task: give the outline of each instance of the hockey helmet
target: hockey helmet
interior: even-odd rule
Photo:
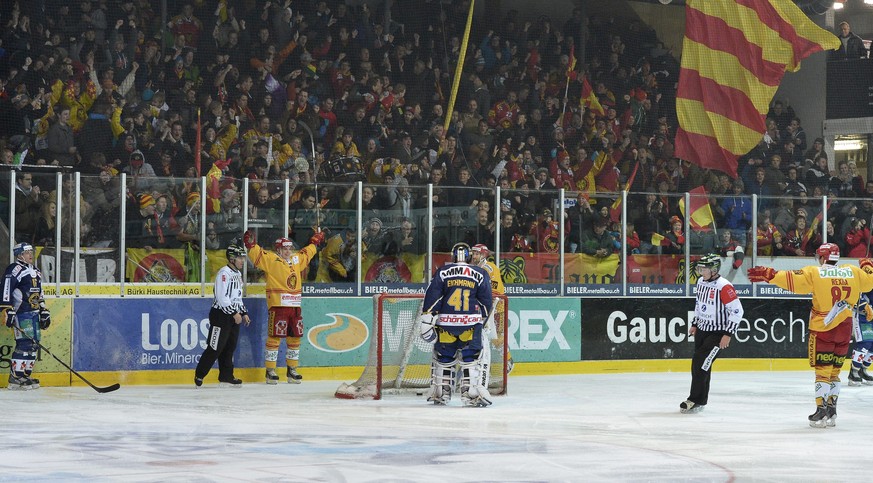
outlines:
[[[287,238],[283,237],[277,239],[274,244],[275,249],[278,253],[278,251],[283,248],[289,248],[296,251],[298,249],[295,243],[291,240]]]
[[[13,249],[13,253],[16,258],[28,251],[35,251],[32,245],[26,242],[22,242],[15,245]]]
[[[469,263],[471,258],[471,251],[470,246],[466,243],[461,242],[454,245],[451,250],[452,258],[452,263]]]
[[[486,257],[490,255],[490,251],[487,245],[483,244],[479,243],[481,244],[476,244],[471,247],[470,249],[472,252],[479,253],[484,257]]]
[[[247,254],[245,249],[237,244],[232,244],[227,247],[226,252],[226,256],[229,261],[231,261],[235,258],[240,257],[246,257]]]
[[[816,256],[817,258],[821,257],[825,258],[825,263],[835,264],[839,261],[840,251],[839,247],[835,244],[831,243],[825,243],[820,246],[816,251]]]
[[[484,266],[484,262],[485,263],[490,253],[490,251],[485,244],[476,244],[471,247],[471,260],[472,258],[472,254],[478,254],[478,261],[477,263]]]
[[[720,255],[714,253],[710,253],[702,256],[697,262],[697,268],[707,268],[711,269],[714,273],[718,273],[720,269],[721,263],[721,259]]]

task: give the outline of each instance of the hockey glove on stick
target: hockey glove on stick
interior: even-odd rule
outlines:
[[[309,241],[309,243],[316,246],[316,247],[320,247],[324,242],[325,238],[325,234],[322,230],[317,230],[312,236]]]
[[[436,319],[435,315],[430,313],[424,313],[419,317],[420,327],[420,334],[422,339],[427,342],[434,342],[437,337],[434,327],[435,327]]]
[[[775,276],[776,272],[773,268],[758,266],[750,268],[747,272],[748,277],[751,282],[770,282]]]
[[[6,327],[10,327],[11,328],[16,326],[16,317],[15,312],[11,309],[7,309],[4,313],[5,316],[4,319]]]
[[[861,258],[859,261],[859,265],[861,269],[867,271],[868,273],[872,271],[873,271],[873,259],[869,258]]]

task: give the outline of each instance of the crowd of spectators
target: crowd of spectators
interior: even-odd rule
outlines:
[[[642,22],[594,16],[586,19],[578,9],[558,22],[545,16],[527,21],[514,9],[501,18],[475,18],[455,108],[446,130],[444,122],[469,3],[420,0],[413,9],[397,1],[389,12],[363,2],[303,0],[235,0],[171,2],[167,24],[161,22],[160,2],[146,0],[12,1],[4,13],[0,66],[0,161],[8,165],[27,148],[25,163],[53,165],[83,174],[80,235],[86,247],[118,232],[118,210],[126,210],[128,247],[187,247],[199,243],[201,216],[207,216],[207,247],[219,247],[241,231],[242,209],[253,219],[269,219],[282,210],[284,180],[289,180],[292,238],[306,241],[318,222],[348,229],[348,220],[332,213],[356,208],[355,178],[364,180],[364,245],[374,253],[407,251],[423,253],[422,210],[431,201],[439,211],[433,248],[444,251],[457,241],[493,243],[496,223],[501,225],[501,251],[557,252],[562,221],[567,234],[566,251],[603,257],[627,247],[628,253],[683,253],[686,240],[678,194],[704,185],[718,225],[729,233],[712,240],[711,248],[748,243],[756,226],[760,250],[789,255],[812,253],[806,232],[814,223],[816,195],[868,197],[871,193],[851,163],[841,163],[832,175],[821,138],[808,143],[800,121],[782,101],[774,102],[760,146],[742,160],[738,174],[706,170],[673,157],[677,60]],[[16,185],[16,240],[54,244],[54,177],[39,185],[37,177],[25,169]],[[830,208],[847,253],[860,250],[848,238],[869,237],[870,206]],[[636,193],[628,202],[629,237],[622,241],[612,204],[624,188]],[[797,196],[788,206],[764,198],[754,224],[748,194]],[[584,82],[590,85],[603,111],[580,101]],[[73,207],[73,183],[63,182],[64,210]],[[239,180],[250,178],[250,198],[243,201]],[[569,191],[568,204],[557,206],[558,188]],[[73,223],[67,223],[61,243],[71,243]],[[315,220],[314,204],[322,205],[325,220]],[[500,203],[494,203],[494,186],[506,192]],[[128,185],[122,194],[118,174],[127,173]],[[207,177],[203,193],[198,175]],[[433,184],[432,199],[423,187]]]

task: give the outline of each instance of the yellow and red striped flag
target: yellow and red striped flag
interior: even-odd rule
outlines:
[[[580,100],[583,106],[603,117],[605,112],[590,84],[586,75],[582,80],[582,90]]]
[[[797,71],[801,60],[813,53],[837,48],[841,44],[835,36],[815,24],[790,0],[686,0],[686,25],[676,106],[679,122],[675,145],[675,155],[705,168],[719,169],[736,178],[737,157],[750,151],[760,141],[765,129],[765,117],[769,105],[786,71]]]
[[[714,221],[714,217],[710,206],[708,196],[703,185],[689,191],[690,197],[689,196],[690,216],[689,223],[692,228],[697,229],[701,229],[709,227]],[[683,216],[686,216],[685,202],[684,197],[679,199],[679,209]]]

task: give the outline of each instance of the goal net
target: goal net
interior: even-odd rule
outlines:
[[[423,392],[429,388],[431,380],[431,364],[433,344],[422,340],[419,335],[418,318],[421,312],[424,294],[379,294],[374,297],[374,311],[368,360],[362,374],[357,381],[349,384],[343,383],[335,393],[335,397],[346,399],[365,398],[380,399],[383,394],[397,393],[417,390]],[[505,394],[507,381],[507,344],[506,333],[508,317],[508,303],[505,295],[495,296],[496,303],[495,324],[498,334],[497,338],[491,340],[490,391],[492,395]]]

